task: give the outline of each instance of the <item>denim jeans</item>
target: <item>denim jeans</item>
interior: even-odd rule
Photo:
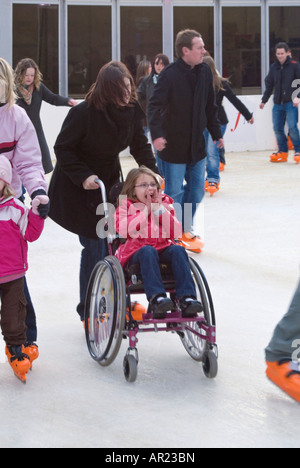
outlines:
[[[206,141],[207,159],[206,172],[207,170],[207,180],[210,182],[214,182],[218,184],[220,181],[219,169],[220,163],[220,150],[218,147],[218,142],[214,143],[212,138],[207,128],[206,130],[205,128],[204,135]],[[224,135],[227,127],[227,124],[221,126],[222,136]]]
[[[85,302],[88,285],[90,277],[95,266],[100,260],[103,260],[108,253],[107,250],[107,245],[104,239],[90,239],[79,235],[80,244],[84,247],[81,254],[80,273],[79,277],[80,285],[80,301],[77,307],[77,311],[82,321],[84,320],[84,316]]]
[[[163,174],[165,178],[165,193],[174,199],[174,206],[178,220],[182,223],[184,232],[193,232],[193,221],[196,211],[204,196],[205,174],[206,158],[196,163],[182,164],[169,163],[160,159],[160,163],[162,167]]]
[[[285,122],[287,122],[288,127],[289,131],[289,135],[292,141],[294,146],[295,152],[300,152],[300,136],[298,128],[298,108],[294,106],[292,102],[282,104],[274,104],[273,109],[273,125],[279,149],[279,151],[288,152],[288,144],[287,137],[285,133]]]
[[[299,282],[291,303],[287,312],[275,328],[271,341],[265,350],[266,360],[270,362],[275,362],[284,359],[292,359],[296,361],[300,358],[300,282]]]
[[[159,263],[166,263],[171,265],[175,282],[176,294],[178,298],[186,296],[194,296],[196,299],[196,292],[190,269],[188,256],[184,248],[178,245],[171,245],[159,253],[153,246],[145,246],[135,253],[130,260],[130,265],[139,263],[145,291],[148,300],[153,296],[165,293],[159,266]]]
[[[34,308],[29,291],[27,283],[26,277],[24,277],[24,288],[25,296],[27,304],[26,307],[26,316],[27,336],[26,341],[29,343],[36,342],[37,340],[37,329],[36,316]]]

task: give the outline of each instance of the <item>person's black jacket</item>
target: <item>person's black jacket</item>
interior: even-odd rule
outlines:
[[[295,91],[298,83],[293,88],[293,83],[295,79],[300,79],[300,64],[294,61],[288,56],[286,61],[282,66],[277,58],[274,63],[271,65],[269,73],[265,79],[266,89],[264,94],[262,98],[262,103],[267,103],[274,90],[274,104],[281,104],[290,102],[292,99],[292,95]]]
[[[57,159],[57,163],[50,183],[49,194],[51,205],[49,216],[62,227],[76,234],[90,238],[97,238],[96,229],[97,224],[101,217],[95,214],[97,207],[102,201],[100,190],[85,190],[81,184],[92,175],[97,175],[104,183],[108,194],[111,187],[119,180],[120,170],[119,153],[129,146],[132,155],[139,165],[145,165],[158,174],[158,171],[151,147],[148,143],[143,131],[142,122],[144,115],[138,103],[134,108],[125,108],[122,121],[115,121],[111,113],[99,110],[93,105],[89,106],[87,100],[70,109],[54,147]]]
[[[203,132],[207,127],[212,136],[213,140],[219,140],[222,136],[220,125],[217,116],[218,110],[216,104],[211,70],[208,65],[203,63],[192,68],[180,58],[176,62],[169,65],[161,72],[148,105],[148,123],[153,141],[161,136],[167,140],[167,147],[159,153],[159,157],[163,160],[171,163],[184,164],[192,162],[197,162],[206,157],[206,147]]]
[[[39,91],[35,87],[32,96],[32,100],[30,105],[27,104],[23,98],[19,95],[16,103],[25,110],[27,114],[32,122],[35,128],[39,142],[41,150],[43,167],[46,174],[50,173],[53,169],[53,167],[49,150],[44,133],[40,117],[40,113],[42,102],[42,100],[52,105],[59,106],[69,106],[68,102],[69,99],[53,93],[41,82]]]
[[[252,115],[245,105],[242,102],[234,93],[227,81],[223,80],[222,85],[223,89],[220,89],[216,96],[216,100],[218,108],[218,118],[222,126],[229,123],[228,119],[224,108],[222,103],[225,96],[231,103],[245,118],[248,122],[252,117]]]

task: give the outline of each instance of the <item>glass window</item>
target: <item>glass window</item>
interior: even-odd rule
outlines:
[[[69,88],[69,95],[79,98],[84,97],[90,87],[96,80],[99,70],[103,65],[111,60],[112,53],[111,32],[111,6],[68,6],[68,66]]]
[[[121,59],[127,66],[135,79],[137,66],[140,61],[144,59],[149,60],[151,63],[157,54],[162,52],[162,11],[161,7],[121,7]]]
[[[32,58],[38,65],[43,75],[43,80],[46,86],[54,92],[58,94],[58,6],[44,5],[27,5],[15,4],[13,7],[13,66],[15,67],[19,60],[26,58]]]
[[[202,36],[205,44],[206,49],[213,57],[214,53],[214,11],[213,7],[174,7],[174,42],[175,44],[175,39],[178,32],[184,29],[194,29],[199,32]]]
[[[224,77],[229,77],[235,93],[240,94],[261,94],[261,16],[259,7],[223,7],[222,12],[223,40],[223,68],[222,73]]]
[[[273,63],[275,56],[275,45],[279,42],[286,42],[290,46],[293,59],[299,62],[300,58],[300,41],[299,18],[299,6],[297,7],[270,7],[269,18],[270,16],[270,62]]]

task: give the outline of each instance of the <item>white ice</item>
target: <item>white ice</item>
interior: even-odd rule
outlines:
[[[0,347],[0,448],[31,447],[35,448],[54,447],[149,447],[195,448],[210,447],[300,447],[300,406],[270,383],[265,376],[264,349],[270,339],[275,326],[287,309],[299,279],[300,243],[300,166],[290,161],[285,164],[270,164],[267,153],[227,154],[227,165],[222,177],[220,192],[212,197],[205,196],[205,247],[202,254],[195,256],[206,274],[214,300],[217,318],[217,340],[219,348],[219,372],[216,380],[209,380],[204,376],[201,365],[190,358],[176,335],[164,333],[139,335],[138,349],[140,358],[137,381],[131,385],[124,380],[122,363],[128,344],[124,341],[115,363],[104,369],[91,359],[86,346],[84,332],[75,310],[78,299],[78,277],[80,246],[76,236],[67,232],[48,219],[42,238],[30,247],[28,282],[38,319],[40,356],[25,386],[15,378],[4,356],[4,342]],[[123,158],[125,172],[132,165],[131,160]]]

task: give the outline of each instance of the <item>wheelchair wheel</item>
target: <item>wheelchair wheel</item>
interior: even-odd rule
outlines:
[[[122,340],[122,333],[125,325],[126,305],[126,291],[124,275],[121,265],[117,259],[112,256],[108,256],[102,261],[98,262],[94,269],[89,282],[85,307],[85,330],[88,349],[93,359],[103,366],[107,366],[111,364],[118,354]]]
[[[136,380],[137,376],[137,368],[138,364],[137,359],[132,355],[128,354],[124,357],[123,364],[123,368],[125,379],[129,382],[133,382]]]
[[[204,318],[206,326],[215,326],[215,316],[213,302],[207,281],[203,272],[195,260],[190,257],[189,259],[191,272],[195,283],[197,294],[197,298],[203,305],[203,313],[198,314],[200,318]],[[192,322],[187,322],[184,331],[180,332],[179,333],[183,346],[191,357],[195,360],[199,362],[203,361],[203,358],[210,348],[210,344],[208,339],[200,337],[197,333],[205,334],[201,327],[201,323],[194,321]],[[211,350],[213,354],[215,352]]]

